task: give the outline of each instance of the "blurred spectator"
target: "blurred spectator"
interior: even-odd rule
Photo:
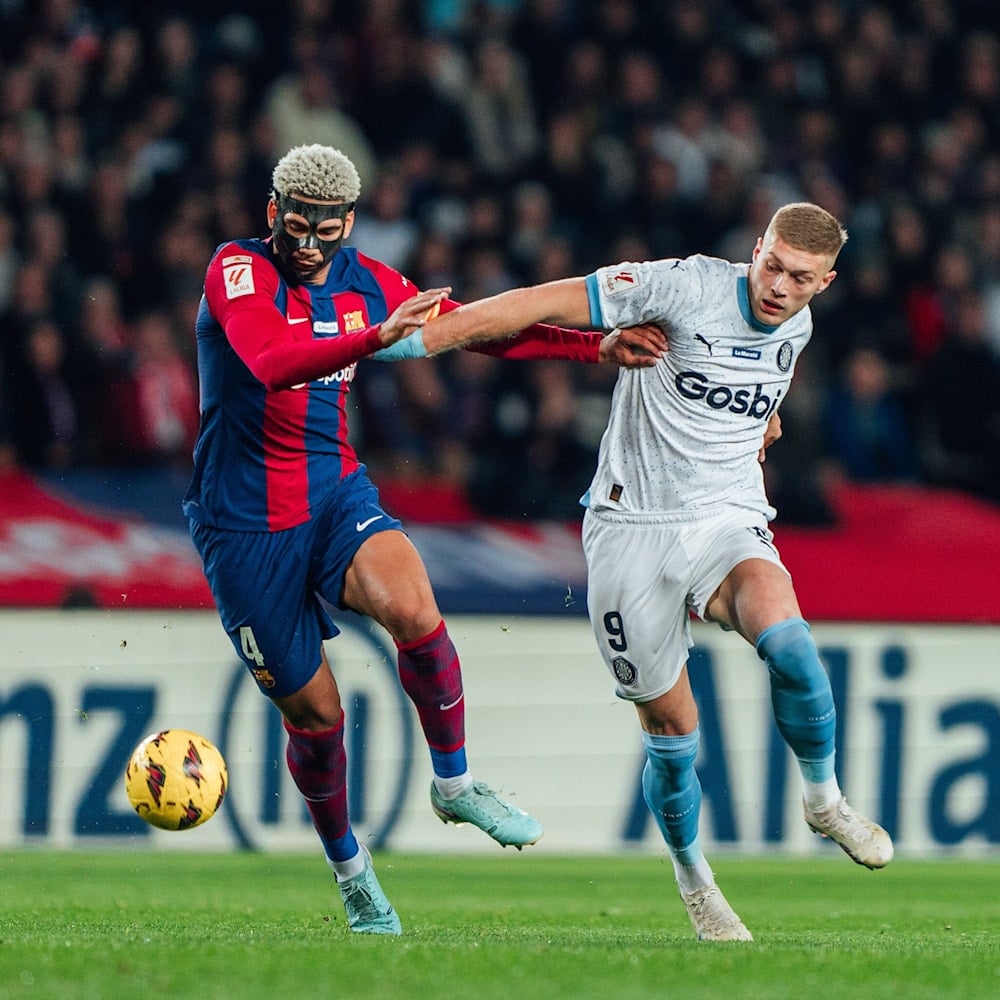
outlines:
[[[411,273],[410,261],[420,234],[418,224],[408,215],[409,193],[405,179],[398,169],[391,168],[381,174],[369,197],[367,210],[357,217],[349,242],[367,255],[375,258],[404,273]]]
[[[469,85],[464,94],[463,105],[472,142],[472,152],[476,167],[489,179],[518,179],[535,154],[538,144],[534,105],[527,84],[527,76],[522,62],[499,37],[487,37],[475,52],[475,68]]]
[[[142,463],[163,464],[189,462],[198,427],[198,402],[196,388],[190,367],[178,348],[168,316],[157,312],[150,312],[141,316],[136,323],[133,336],[134,352],[132,387],[134,394],[136,423],[132,445],[134,459]]]
[[[906,301],[906,316],[911,333],[914,356],[924,361],[934,355],[940,346],[960,298],[972,288],[975,278],[971,256],[966,248],[956,243],[946,243],[937,249],[932,262],[932,271],[927,280],[912,285]]]
[[[469,495],[476,509],[498,518],[567,519],[578,517],[578,501],[594,468],[595,452],[581,444],[577,432],[578,406],[571,367],[561,363],[539,362],[514,373],[507,371],[508,362],[494,369],[498,377],[491,382],[490,420],[484,438],[470,445],[472,464],[469,483]]]
[[[81,458],[99,465],[115,465],[133,460],[127,437],[136,421],[134,396],[129,389],[132,364],[131,331],[123,316],[117,287],[111,279],[101,276],[89,278],[84,288],[78,313],[69,336],[69,363],[73,372],[82,411],[88,415],[81,441]]]
[[[23,242],[31,262],[41,268],[48,275],[48,286],[52,301],[50,310],[54,319],[63,327],[69,325],[75,317],[82,292],[83,280],[80,263],[71,252],[64,215],[52,206],[39,206],[26,215],[26,231]]]
[[[516,187],[512,195],[510,218],[506,236],[506,246],[509,258],[519,279],[525,283],[534,283],[542,279],[536,278],[540,258],[546,245],[553,233],[554,218],[551,195],[545,186],[533,181],[526,181]]]
[[[11,348],[11,356],[23,343],[31,326],[40,320],[52,318],[54,308],[50,272],[41,262],[29,260],[22,263],[16,271],[8,308],[0,323],[0,349]]]
[[[927,367],[924,394],[928,404],[924,444],[926,460],[932,480],[943,485],[954,485],[1000,502],[1000,360],[990,351],[986,338],[986,310],[982,295],[976,291],[967,291],[958,299],[945,339]]]
[[[93,173],[87,195],[77,206],[78,213],[73,229],[76,249],[93,273],[106,275],[117,282],[127,308],[138,308],[152,285],[142,271],[144,256],[149,251],[140,205],[129,193],[127,172],[123,163],[108,161],[99,165]]]
[[[890,381],[890,369],[884,358],[876,350],[866,347],[857,347],[846,357],[840,382],[829,394],[824,415],[825,434],[830,455],[849,479],[858,482],[888,482],[919,479],[919,472],[913,435],[907,421],[905,410]]]
[[[15,236],[15,221],[10,213],[0,207],[0,316],[7,312],[10,304],[17,273],[20,266],[21,259]]]
[[[377,172],[377,160],[371,144],[356,120],[340,104],[334,79],[327,67],[317,62],[307,62],[297,71],[279,78],[266,89],[264,108],[274,129],[272,156],[276,159],[295,146],[312,143],[327,144],[342,151],[355,164],[361,179],[362,193],[369,192]]]
[[[30,468],[49,470],[69,467],[77,462],[82,434],[82,416],[79,402],[70,381],[65,340],[57,325],[50,319],[42,317],[31,322],[20,347],[11,360],[10,392],[13,415],[13,436],[20,462]]]

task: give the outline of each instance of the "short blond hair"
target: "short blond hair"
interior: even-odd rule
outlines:
[[[773,234],[791,247],[811,253],[828,256],[834,260],[848,239],[847,231],[834,216],[816,204],[805,202],[786,204],[776,211],[769,224],[765,236]]]
[[[277,163],[272,174],[273,194],[289,196],[296,194],[320,201],[355,203],[359,197],[361,187],[359,174],[351,160],[337,149],[319,144],[292,147]]]

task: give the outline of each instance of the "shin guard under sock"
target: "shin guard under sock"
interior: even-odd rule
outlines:
[[[676,736],[655,735],[643,732],[642,738],[647,757],[642,776],[642,785],[645,800],[675,861],[683,865],[695,865],[702,857],[698,839],[701,799],[701,786],[694,766],[699,744],[699,730],[695,729],[691,734]]]
[[[357,855],[359,847],[349,824],[346,782],[346,752],[344,746],[344,719],[343,714],[338,725],[329,730],[318,732],[299,730],[285,721],[284,725],[289,738],[286,753],[287,767],[297,787],[304,798],[314,826],[323,844],[326,855],[331,862],[347,861]]]
[[[468,770],[465,752],[464,701],[460,664],[457,652],[448,634],[445,624],[443,620],[428,636],[404,644],[397,643],[399,675],[403,688],[414,704],[431,754],[434,773],[443,778],[461,776]]]
[[[798,760],[805,780],[815,783],[826,782],[834,776],[834,766],[836,713],[829,679],[819,659],[818,652],[807,623],[801,618],[796,617],[774,624],[760,633],[756,645],[757,652],[769,668],[773,712],[779,731]]]

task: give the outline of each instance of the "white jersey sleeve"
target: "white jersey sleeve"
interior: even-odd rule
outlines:
[[[613,510],[641,518],[689,520],[718,512],[720,503],[744,506],[774,517],[766,498],[758,455],[766,425],[788,391],[797,357],[811,336],[812,322],[808,307],[775,328],[758,322],[751,313],[748,289],[748,266],[699,255],[686,258],[622,264],[600,269],[587,278],[593,323],[607,329],[655,322],[667,332],[669,349],[653,368],[621,370],[614,392],[611,417],[601,443],[597,470],[585,500],[595,510]]]

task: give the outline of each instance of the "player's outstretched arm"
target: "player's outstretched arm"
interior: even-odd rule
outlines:
[[[384,347],[388,347],[422,328],[431,317],[437,314],[437,310],[451,291],[450,286],[425,290],[403,301],[386,319],[380,326],[379,339]]]
[[[512,290],[467,304],[440,316],[423,329],[423,343],[428,355],[434,355],[458,348],[508,337],[536,323],[551,323],[573,327],[590,326],[590,312],[584,278],[576,277]]]

